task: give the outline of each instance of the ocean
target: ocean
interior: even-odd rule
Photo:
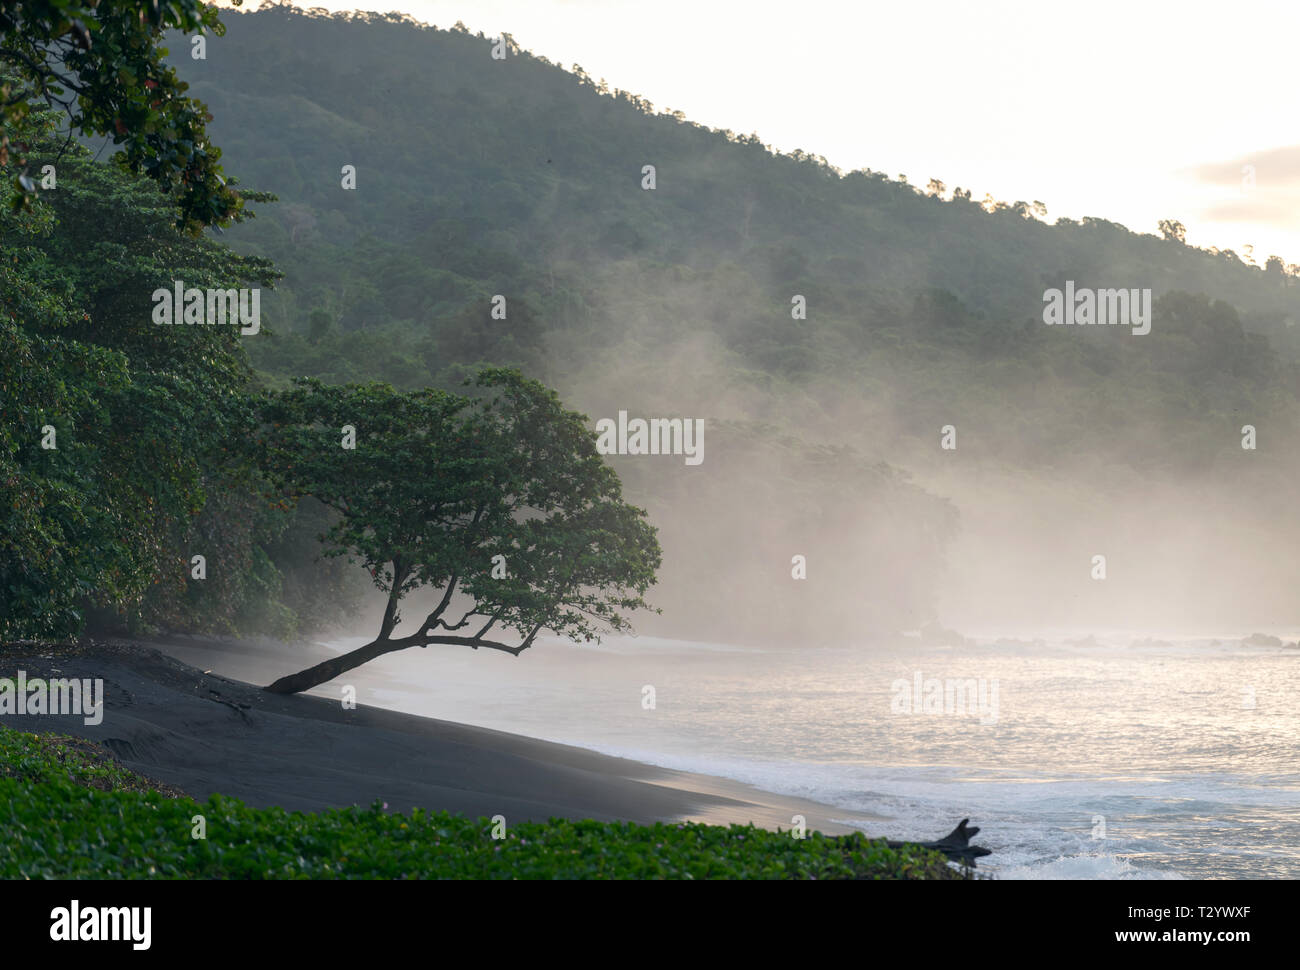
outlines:
[[[979,868],[1004,879],[1300,878],[1300,649],[1244,645],[1237,637],[1139,637],[1113,632],[968,639],[963,646],[934,646],[907,639],[888,645],[762,649],[641,637],[614,637],[597,646],[542,640],[522,656],[457,648],[414,650],[383,659],[383,678],[354,674],[360,702],[517,733],[683,770],[732,778],[763,789],[890,818],[870,829],[893,838],[937,839],[965,816],[982,829],[976,841],[994,851]],[[359,639],[327,644],[337,651],[365,642]],[[313,692],[337,697],[337,683]]]

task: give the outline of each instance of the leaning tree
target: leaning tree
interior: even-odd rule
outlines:
[[[311,688],[382,655],[416,646],[457,645],[522,654],[543,630],[575,640],[598,640],[602,632],[628,629],[623,612],[647,607],[644,597],[662,560],[659,544],[643,510],[624,503],[617,475],[603,462],[583,416],[564,409],[555,392],[511,369],[483,369],[464,395],[429,389],[403,393],[381,383],[328,386],[310,379],[267,396],[259,440],[266,470],[290,499],[311,495],[334,511],[335,519],[322,538],[327,555],[344,555],[363,564],[387,599],[376,639],[358,649],[273,682],[267,690],[290,694]],[[435,593],[437,605],[400,633],[402,597],[427,587]]]

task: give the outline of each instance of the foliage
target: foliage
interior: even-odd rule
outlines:
[[[12,131],[27,147],[30,164],[57,164],[58,187],[24,209],[0,208],[0,476],[0,636],[75,636],[89,621],[212,632],[254,627],[284,635],[297,631],[296,615],[276,598],[277,570],[264,551],[293,519],[259,498],[264,488],[247,446],[254,416],[247,391],[251,376],[236,327],[163,327],[151,322],[152,293],[179,280],[196,287],[272,286],[278,275],[266,259],[238,255],[208,239],[189,236],[175,229],[173,206],[154,184],[93,161],[85,149],[56,138],[54,112],[34,107]],[[189,561],[197,551],[217,565],[206,584],[189,583]],[[53,449],[42,447],[46,426],[54,429]]]
[[[167,51],[159,46],[164,29],[220,36],[224,31],[215,6],[191,0],[0,0],[0,64],[17,73],[19,83],[0,83],[0,165],[8,164],[12,141],[6,127],[21,122],[31,109],[29,98],[33,95],[64,111],[72,128],[83,134],[109,135],[122,148],[117,158],[127,170],[151,177],[171,198],[178,227],[194,236],[204,227],[244,221],[243,199],[222,175],[220,150],[209,143],[205,125],[212,118],[203,104],[184,94],[188,87],[164,61]],[[36,186],[25,170],[12,175],[13,201],[21,206],[36,194]]]
[[[214,795],[205,802],[141,792],[129,773],[84,759],[53,757],[48,741],[0,728],[0,824],[7,836],[0,844],[0,878],[459,879],[956,879],[965,877],[939,854],[916,847],[893,849],[863,836],[829,837],[813,831],[805,839],[747,826],[553,820],[509,825],[504,839],[492,839],[493,822],[415,809],[408,814],[386,813],[378,802],[367,811],[354,808],[305,813],[250,808],[237,799]],[[192,839],[193,815],[206,818],[207,839]],[[107,778],[115,790],[101,792]]]
[[[0,778],[10,778],[26,784],[54,781],[63,781],[102,791],[132,791],[147,793],[159,790],[159,784],[130,771],[119,764],[108,750],[97,744],[72,736],[49,734],[33,734],[0,727]]]

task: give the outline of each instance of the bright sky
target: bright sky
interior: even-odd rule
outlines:
[[[1161,217],[1181,220],[1192,244],[1234,249],[1244,257],[1249,243],[1259,264],[1271,253],[1300,264],[1300,128],[1295,87],[1300,5],[1291,0],[1262,0],[1237,7],[1217,0],[1092,0],[1080,4],[1051,0],[928,0],[924,3],[860,0],[399,0],[386,6],[443,28],[462,20],[472,32],[509,33],[525,49],[649,99],[657,110],[676,109],[703,125],[758,135],[779,150],[817,153],[844,171],[867,167],[923,186],[931,177],[1003,200],[1045,201],[1050,217],[1102,216],[1141,232],[1154,232]],[[357,5],[321,0],[299,5],[354,10]]]

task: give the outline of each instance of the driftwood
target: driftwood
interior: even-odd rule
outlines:
[[[968,827],[969,818],[963,820],[950,834],[939,840],[930,842],[907,842],[891,840],[887,841],[887,845],[892,848],[898,848],[909,845],[915,845],[944,853],[949,859],[962,862],[974,867],[976,859],[991,854],[991,850],[969,844],[970,840],[980,831],[980,827]]]

